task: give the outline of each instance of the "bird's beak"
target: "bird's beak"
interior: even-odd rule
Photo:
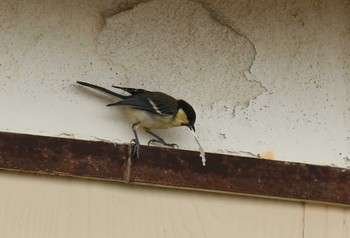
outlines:
[[[194,125],[188,125],[189,129],[194,131],[195,133],[195,129]]]

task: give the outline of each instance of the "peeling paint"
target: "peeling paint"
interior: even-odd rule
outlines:
[[[215,19],[212,14],[200,5],[194,2],[185,0],[173,1],[160,1],[156,0],[146,3],[141,3],[132,9],[107,18],[107,25],[99,37],[98,51],[101,57],[125,68],[127,77],[118,79],[120,84],[133,86],[143,84],[152,89],[164,91],[176,96],[180,91],[182,96],[193,100],[195,105],[199,95],[208,95],[201,98],[201,103],[205,106],[202,110],[215,103],[224,102],[224,106],[232,109],[238,105],[248,105],[249,101],[255,98],[266,90],[260,83],[252,78],[248,80],[245,74],[252,66],[256,52],[254,46],[250,40],[238,34],[231,28]],[[117,57],[124,52],[126,53],[124,57]],[[235,88],[240,88],[232,93]]]

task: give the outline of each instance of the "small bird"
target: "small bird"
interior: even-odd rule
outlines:
[[[134,146],[133,154],[139,159],[140,151],[140,144],[137,133],[137,129],[140,127],[155,138],[149,141],[148,146],[152,143],[157,143],[174,148],[179,147],[175,144],[165,142],[163,138],[150,131],[152,129],[164,129],[182,126],[186,126],[195,133],[195,126],[196,114],[192,106],[184,100],[178,100],[162,92],[153,92],[141,89],[122,87],[113,85],[112,87],[123,90],[131,95],[122,95],[102,87],[81,81],[77,81],[78,84],[91,88],[115,97],[119,99],[119,101],[106,105],[109,106],[116,106],[121,107],[132,123],[132,128],[135,138],[131,142]]]

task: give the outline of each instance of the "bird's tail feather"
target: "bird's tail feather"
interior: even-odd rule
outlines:
[[[123,99],[127,98],[129,96],[125,96],[112,91],[107,89],[100,86],[94,85],[86,82],[78,81],[77,82],[78,84],[95,89],[95,90],[105,93],[109,95],[114,96],[118,98]]]

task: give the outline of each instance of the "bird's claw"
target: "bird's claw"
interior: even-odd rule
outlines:
[[[163,145],[166,146],[170,147],[174,149],[179,149],[179,146],[177,144],[173,143],[166,143],[163,139],[163,141],[155,139],[153,139],[148,142],[148,146],[152,143],[158,143]]]
[[[136,156],[137,159],[139,159],[140,153],[140,145],[138,141],[139,140],[133,139],[130,142],[130,144],[133,146],[132,151],[132,156]]]
[[[167,144],[167,146],[169,146],[173,148],[174,149],[179,149],[179,146],[175,143],[170,143],[172,144]]]
[[[148,142],[148,146],[150,146],[151,142],[152,143],[158,142],[158,140],[153,139]]]

